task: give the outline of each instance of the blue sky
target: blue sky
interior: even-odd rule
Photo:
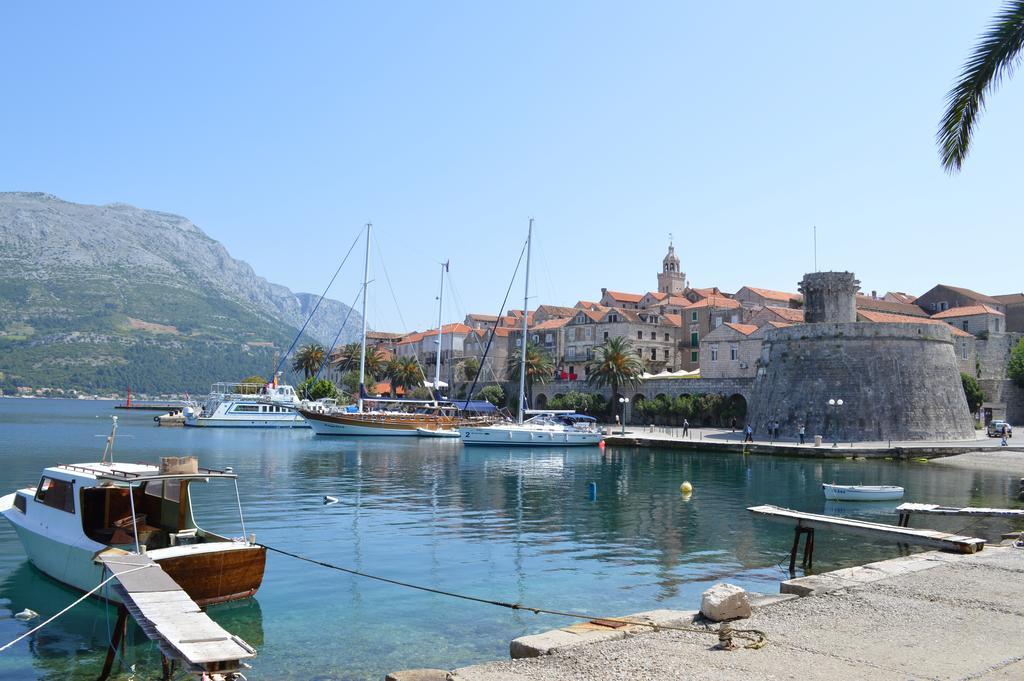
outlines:
[[[297,290],[321,291],[362,223],[373,221],[402,315],[397,314],[378,264],[369,301],[371,326],[401,330],[429,327],[436,317],[437,262],[449,258],[457,301],[444,316],[497,311],[531,216],[538,220],[534,287],[542,303],[567,304],[600,296],[600,287],[641,292],[653,287],[670,231],[691,283],[734,291],[744,284],[791,290],[812,264],[811,229],[817,224],[819,267],[854,270],[865,290],[923,292],[939,281],[999,294],[1024,289],[1011,261],[1021,234],[1019,160],[1024,154],[1024,76],[1008,82],[991,98],[965,170],[952,178],[941,171],[933,139],[945,97],[973,43],[1000,6],[999,2],[719,3],[663,2],[418,2],[375,3],[5,3],[0,10],[0,55],[4,96],[0,114],[0,189],[45,191],[84,203],[124,202],[185,215],[267,278]],[[353,261],[330,294],[350,303],[361,273]]]

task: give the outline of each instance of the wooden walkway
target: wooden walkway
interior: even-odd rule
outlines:
[[[811,567],[813,558],[814,529],[832,529],[866,536],[876,539],[890,539],[902,544],[914,544],[965,554],[974,553],[981,550],[985,543],[984,539],[962,536],[934,530],[911,528],[797,511],[770,505],[763,505],[747,508],[752,512],[776,521],[794,523],[795,533],[790,562],[790,572],[795,572],[795,561],[801,534],[806,534],[803,563],[807,567]]]
[[[1024,519],[1024,509],[989,508],[975,507],[946,507],[935,504],[905,503],[896,508],[899,514],[898,526],[907,528],[911,514],[923,514],[953,516],[993,517],[1000,517],[1014,519]]]
[[[243,660],[256,656],[256,651],[243,640],[225,630],[208,617],[177,583],[168,576],[156,562],[144,555],[105,552],[96,558],[118,578],[111,586],[121,598],[127,611],[132,615],[149,638],[157,643],[166,660],[179,660],[186,671],[198,675],[213,673],[230,674],[244,669]]]

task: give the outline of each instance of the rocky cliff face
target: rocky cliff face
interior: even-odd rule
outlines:
[[[249,355],[267,365],[273,352],[284,350],[314,304],[317,296],[293,292],[258,276],[247,263],[232,258],[224,247],[184,217],[120,204],[97,206],[74,204],[43,193],[0,193],[0,345],[14,357],[0,364],[7,385],[13,373],[38,385],[47,385],[46,367],[59,374],[58,367],[123,367],[109,379],[122,386],[136,368],[126,362],[126,350],[148,346],[187,350],[188,354]],[[338,301],[325,300],[305,334],[325,344],[333,340],[349,308]],[[357,333],[362,319],[352,311],[340,340],[349,341]],[[215,369],[218,363],[195,357],[194,361]],[[233,378],[229,376],[209,376],[203,383]],[[223,369],[242,370],[229,360]],[[175,389],[159,380],[161,389]],[[101,376],[97,386],[107,383]]]

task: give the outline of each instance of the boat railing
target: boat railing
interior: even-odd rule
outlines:
[[[125,471],[114,468],[110,469],[103,469],[80,465],[70,464],[58,464],[57,468],[83,472],[93,475],[99,478],[118,478],[128,480],[143,480],[158,477],[194,477],[199,478],[213,476],[233,476],[233,473],[223,470],[198,467],[196,472],[175,476],[158,473]]]

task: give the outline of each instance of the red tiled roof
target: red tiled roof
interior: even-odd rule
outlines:
[[[917,316],[924,317],[928,314],[923,311],[920,307],[911,303],[904,303],[871,298],[871,296],[857,295],[855,304],[858,309],[864,309],[873,310],[909,316]]]
[[[604,315],[608,308],[602,308],[601,310],[581,309],[578,311],[594,322],[598,322],[603,319]]]
[[[758,329],[757,325],[727,322],[724,325],[744,335],[749,335]]]
[[[788,302],[790,300],[802,300],[802,294],[786,292],[748,286],[744,286],[742,287],[766,299]]]
[[[605,290],[605,294],[614,300],[622,302],[627,302],[636,303],[642,300],[643,296],[639,294],[626,293],[609,290]]]
[[[777,307],[771,306],[766,306],[763,310],[769,311],[769,312],[790,322],[804,322],[804,312],[802,309]]]
[[[579,300],[574,307],[584,309],[589,309],[602,308],[601,304],[591,301]]]
[[[949,290],[980,303],[989,303],[998,304],[999,301],[991,297],[966,288],[940,284],[938,286]]]
[[[877,323],[912,323],[941,324],[949,328],[952,335],[963,337],[973,337],[973,335],[948,323],[930,318],[923,318],[882,312],[869,310],[858,310],[857,315],[860,320]]]
[[[682,316],[680,314],[662,313],[662,318],[668,322],[671,326],[681,327],[683,324],[682,320]]]
[[[695,303],[691,303],[686,307],[689,309],[704,307],[728,309],[734,309],[742,307],[740,302],[731,298],[727,298],[722,296],[710,296]]]
[[[712,287],[708,288],[690,288],[689,291],[692,292],[701,297],[707,297],[713,295],[721,295],[721,290],[717,287]]]
[[[474,313],[467,314],[467,318],[479,321],[488,321],[492,322],[497,321],[498,317],[493,315]]]
[[[547,320],[530,327],[530,331],[553,329],[561,328],[570,322],[571,318],[564,317],[560,318],[556,318]]]
[[[976,305],[952,308],[932,315],[931,319],[942,319],[969,316],[989,314],[1000,316],[1005,316],[1003,313],[987,305]]]
[[[668,297],[668,293],[651,291],[646,294],[646,296],[655,299],[653,300],[661,301]]]
[[[1005,305],[1010,304],[1017,304],[1024,303],[1024,293],[1016,293],[1012,294],[997,295],[992,297],[1000,303]]]
[[[892,291],[886,293],[885,298],[891,298],[896,299],[892,302],[908,303],[914,303],[917,297],[903,292],[890,292]]]
[[[536,312],[542,311],[549,315],[559,317],[572,317],[576,312],[576,308],[570,307],[547,305],[545,304],[538,307]]]
[[[776,321],[774,320],[769,320],[764,324],[776,328],[785,328],[793,326],[794,324]]]

